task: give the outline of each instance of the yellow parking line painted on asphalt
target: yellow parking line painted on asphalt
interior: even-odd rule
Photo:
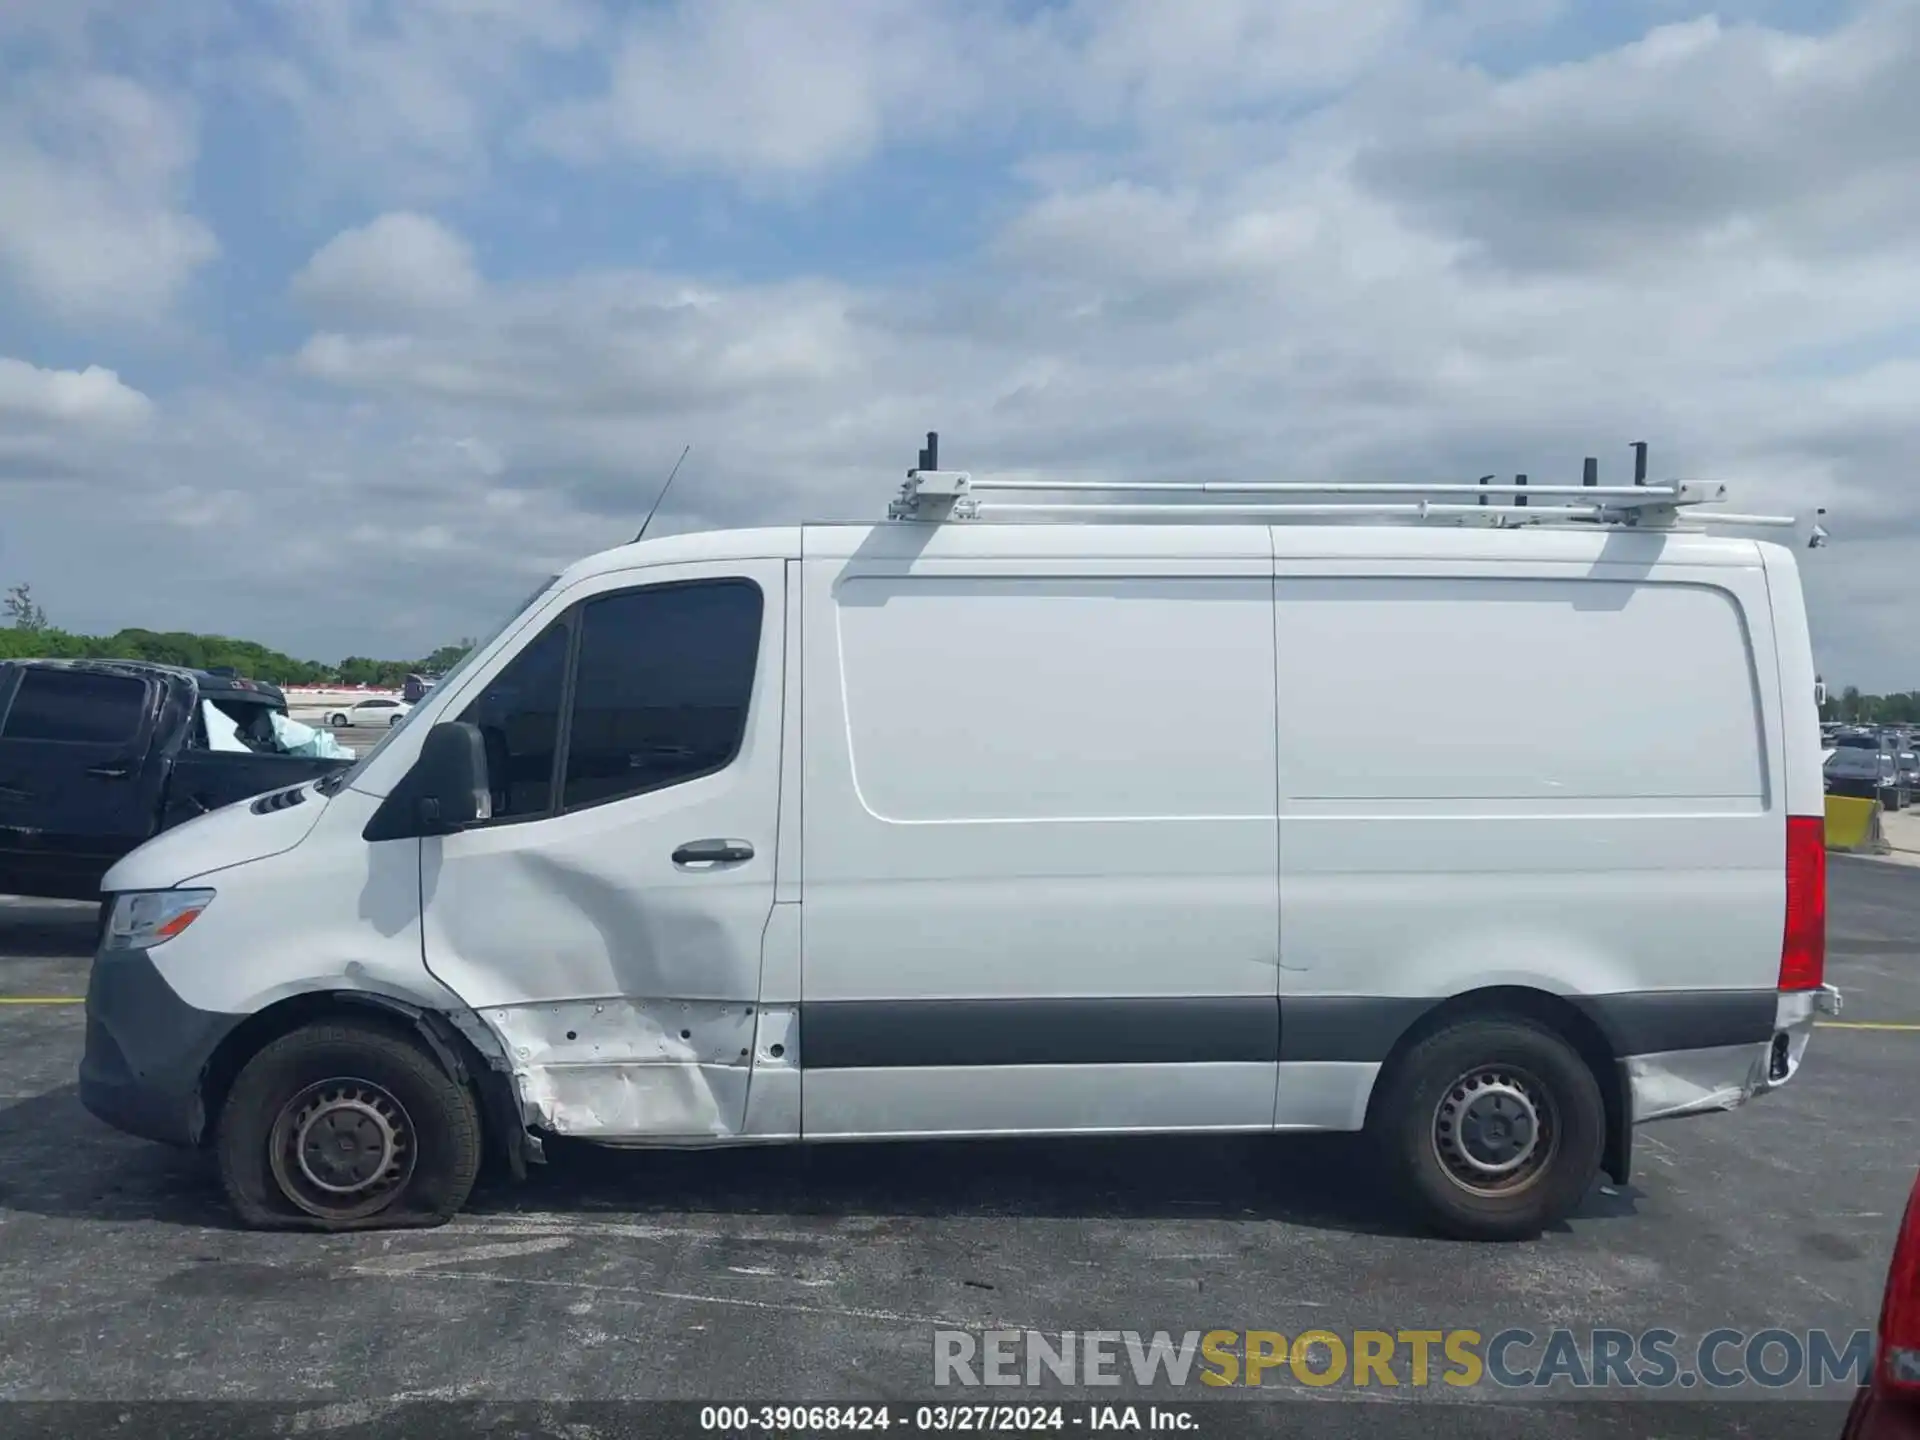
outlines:
[[[12,997],[0,996],[0,1006],[65,1005],[84,1004],[84,997],[64,996]]]
[[[1826,1021],[1816,1023],[1819,1028],[1833,1028],[1874,1031],[1907,1032],[1920,1033],[1920,1022],[1858,1022]]]

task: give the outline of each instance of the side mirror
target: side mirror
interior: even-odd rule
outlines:
[[[443,722],[430,729],[408,779],[416,782],[414,810],[423,828],[422,833],[446,833],[492,816],[486,748],[480,728],[464,722]]]
[[[491,816],[491,797],[485,741],[478,727],[464,722],[441,722],[429,730],[412,767],[371,818],[363,834],[370,841],[450,834]]]

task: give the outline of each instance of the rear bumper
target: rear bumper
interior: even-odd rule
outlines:
[[[1839,990],[1829,985],[1810,991],[1783,992],[1778,995],[1772,1035],[1745,1043],[1629,1056],[1622,1061],[1632,1100],[1632,1117],[1634,1124],[1738,1108],[1749,1100],[1791,1083],[1804,1057],[1818,1015],[1838,1015],[1842,1004]]]
[[[209,1058],[243,1017],[200,1011],[181,1000],[144,950],[122,950],[96,954],[87,992],[85,1044],[77,1081],[82,1105],[97,1118],[126,1133],[173,1146],[190,1147],[199,1144],[206,1126],[201,1082]]]

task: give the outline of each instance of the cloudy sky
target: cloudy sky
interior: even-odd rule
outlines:
[[[1285,0],[0,0],[0,582],[28,581],[58,624],[97,632],[131,624],[240,633],[313,658],[414,655],[492,622],[546,572],[630,535],[682,446],[694,447],[658,527],[878,516],[929,427],[951,466],[1072,478],[1472,479],[1490,470],[1572,482],[1591,453],[1610,482],[1628,478],[1630,440],[1651,441],[1656,477],[1727,481],[1741,509],[1831,509],[1832,548],[1802,554],[1826,678],[1881,689],[1920,686],[1920,0],[1726,0]]]

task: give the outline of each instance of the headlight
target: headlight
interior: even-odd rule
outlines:
[[[210,889],[121,893],[114,897],[103,947],[108,950],[151,949],[184,932],[213,900],[216,893]]]

